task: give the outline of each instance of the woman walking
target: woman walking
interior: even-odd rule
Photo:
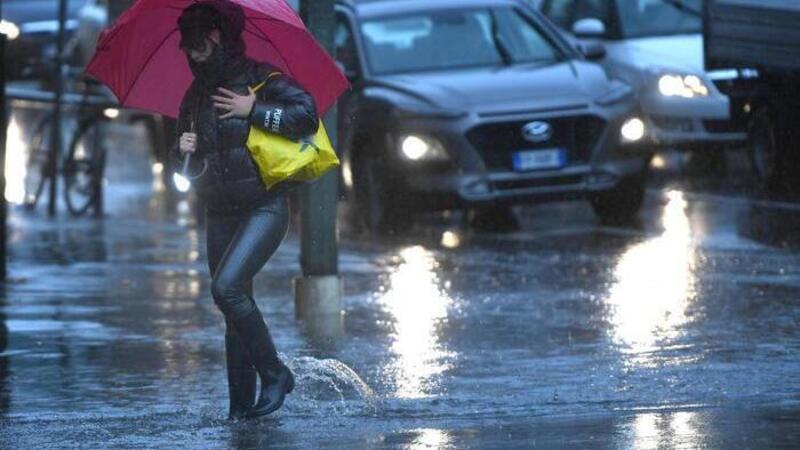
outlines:
[[[176,168],[187,155],[191,155],[191,172],[202,174],[192,183],[206,208],[208,262],[211,276],[211,293],[226,322],[225,344],[230,400],[229,419],[266,415],[280,408],[286,396],[294,387],[294,376],[278,355],[263,317],[253,298],[253,278],[272,256],[287,233],[289,220],[287,186],[279,186],[267,191],[245,144],[252,126],[296,140],[314,134],[318,128],[318,116],[313,98],[288,76],[246,57],[242,34],[245,23],[244,13],[239,7],[225,0],[202,0],[185,9],[179,19],[180,47],[187,56],[194,78],[181,103],[177,126],[178,144],[171,155]],[[260,393],[254,405],[257,376],[260,380]],[[266,81],[255,94],[250,88]]]

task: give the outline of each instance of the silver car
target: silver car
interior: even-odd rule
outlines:
[[[562,29],[581,41],[600,41],[606,46],[607,56],[601,63],[614,76],[624,80],[638,90],[642,109],[647,118],[651,136],[657,144],[667,147],[691,150],[705,149],[710,150],[719,149],[725,144],[741,142],[746,138],[730,121],[730,107],[728,97],[720,93],[703,67],[702,14],[702,0],[538,0],[540,10]]]

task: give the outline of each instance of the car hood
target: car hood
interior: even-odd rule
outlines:
[[[608,57],[645,70],[653,68],[663,68],[687,71],[694,73],[699,73],[703,71],[703,47],[702,36],[698,34],[686,35],[629,39],[621,41],[611,41],[606,43]]]
[[[604,71],[597,65],[579,61],[573,61],[544,66],[516,66],[501,68],[489,68],[382,76],[380,83],[426,101],[442,109],[476,113],[507,112],[583,106],[608,89],[609,81]]]

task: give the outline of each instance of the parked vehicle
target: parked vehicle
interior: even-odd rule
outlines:
[[[708,0],[704,32],[706,45],[706,67],[724,76],[720,87],[733,98],[738,121],[749,123],[749,140],[754,170],[766,187],[772,189],[797,188],[797,179],[800,168],[800,156],[796,147],[800,137],[800,53],[800,3],[794,0]]]
[[[573,48],[542,15],[513,0],[393,0],[355,3],[343,0],[337,1],[336,55],[354,86],[339,102],[340,129],[339,142],[343,162],[342,173],[347,197],[355,202],[365,225],[373,229],[403,226],[416,211],[468,208],[505,214],[513,204],[569,198],[588,198],[599,216],[606,219],[635,216],[642,203],[644,178],[651,152],[633,90],[623,82],[609,78],[603,69]],[[594,57],[602,56],[602,48],[594,47],[587,53]]]
[[[540,0],[540,10],[563,30],[580,40],[598,40],[606,46],[608,56],[601,62],[611,75],[625,81],[636,89],[654,142],[664,147],[687,150],[716,151],[729,144],[742,144],[746,136],[744,128],[730,121],[729,99],[717,89],[712,79],[713,75],[706,73],[703,67],[702,0]]]

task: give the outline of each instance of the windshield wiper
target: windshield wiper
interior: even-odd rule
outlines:
[[[510,53],[503,42],[501,37],[499,33],[499,28],[497,19],[496,15],[494,11],[489,11],[490,17],[490,23],[492,36],[494,45],[501,57],[503,61],[504,65],[510,65],[513,63],[513,59]]]
[[[682,0],[661,0],[662,2],[670,5],[681,11],[685,12],[691,15],[701,18],[703,17],[703,12],[688,5]]]

